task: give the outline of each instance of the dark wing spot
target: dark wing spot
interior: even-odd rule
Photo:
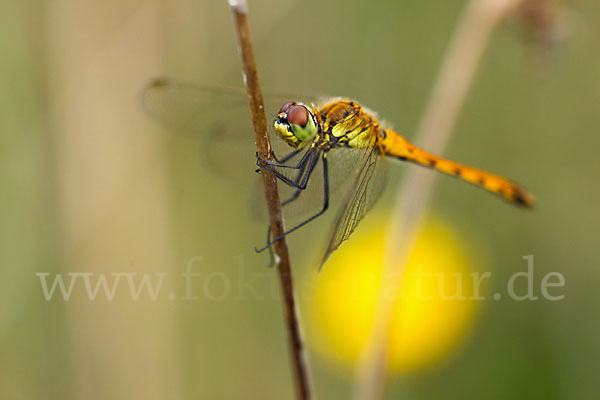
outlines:
[[[477,183],[480,185],[484,185],[485,183],[485,178],[483,177],[479,177]]]
[[[454,170],[454,174],[457,176],[460,176],[462,174],[462,170],[461,168],[457,168]]]
[[[432,159],[430,159],[429,162],[430,167],[432,167],[432,168],[436,166],[437,162],[436,160]]]

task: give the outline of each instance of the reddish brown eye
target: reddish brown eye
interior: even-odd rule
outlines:
[[[289,110],[294,104],[294,102],[289,102],[282,106],[279,112],[280,113],[287,113]]]
[[[309,116],[308,111],[303,105],[297,105],[290,108],[287,114],[288,119],[288,123],[298,125],[304,127],[307,125]]]

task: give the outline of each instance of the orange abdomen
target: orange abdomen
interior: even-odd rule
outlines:
[[[389,129],[381,130],[380,137],[380,143],[385,154],[401,160],[413,162],[423,166],[432,168],[482,187],[489,191],[494,193],[515,204],[530,207],[534,205],[534,200],[533,196],[518,185],[501,176],[490,173],[476,168],[465,166],[450,160],[442,158],[427,152],[413,145],[398,133]]]

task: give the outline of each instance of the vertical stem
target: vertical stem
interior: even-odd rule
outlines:
[[[243,71],[244,81],[250,105],[258,154],[261,159],[273,161],[272,151],[267,128],[263,102],[251,40],[247,11],[247,4],[245,0],[229,0],[229,4],[232,10]],[[297,395],[299,399],[310,399],[309,383],[299,325],[295,305],[292,277],[288,250],[285,237],[274,243],[273,247],[279,275],[279,279],[283,297],[286,321],[292,358]],[[262,175],[271,228],[274,238],[285,233],[276,178],[270,170],[262,169]]]
[[[55,22],[44,24],[45,68],[38,71],[46,80],[49,126],[44,134],[50,147],[54,178],[49,182],[56,204],[56,222],[59,228],[57,242],[62,272],[90,277],[120,276],[122,269],[140,275],[151,273],[175,275],[175,270],[166,269],[173,259],[169,234],[170,220],[165,146],[158,136],[143,134],[149,127],[143,116],[130,112],[137,92],[160,67],[160,49],[158,43],[159,22],[164,10],[158,2],[139,3],[135,8],[117,8],[107,2],[89,2],[85,7],[45,7],[44,20]],[[96,399],[140,396],[145,399],[164,398],[182,398],[181,386],[178,380],[175,332],[169,328],[177,324],[172,303],[141,298],[132,301],[106,294],[105,299],[101,291],[89,301],[64,301],[68,349],[61,349],[72,373],[67,382],[58,382],[67,386],[62,395],[53,396],[54,392],[44,393],[43,397]],[[113,295],[119,278],[114,278]],[[57,372],[50,370],[47,376],[52,377]],[[147,40],[139,41],[141,33]]]
[[[469,91],[492,33],[508,13],[516,8],[524,0],[471,0],[458,25],[444,59],[415,137],[415,143],[429,151],[442,154],[451,136],[455,123]],[[391,220],[387,242],[381,293],[386,293],[388,288],[399,287],[402,279],[402,272],[415,242],[424,215],[428,207],[429,199],[435,177],[430,171],[410,166],[406,177],[398,191],[397,200]],[[397,299],[393,296],[379,296],[375,321],[368,348],[363,355],[358,373],[357,399],[381,399],[384,393],[388,359],[389,328],[394,305]]]

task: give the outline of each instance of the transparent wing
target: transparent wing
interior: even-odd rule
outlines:
[[[193,84],[173,81],[163,78],[151,81],[142,92],[142,106],[145,112],[156,120],[167,130],[198,138],[203,163],[214,172],[237,177],[241,166],[246,164],[246,172],[249,163],[254,164],[256,148],[254,142],[254,136],[247,97],[244,89],[227,87]],[[266,116],[274,150],[278,154],[287,152],[291,149],[273,133],[272,122],[282,105],[292,100],[313,101],[313,99],[306,96],[297,97],[280,94],[265,94],[264,99]]]
[[[349,238],[349,237],[363,217],[372,207],[380,196],[385,186],[387,179],[387,163],[385,157],[380,156],[381,152],[377,146],[375,138],[372,138],[372,146],[361,149],[357,157],[357,166],[350,185],[344,197],[334,224],[333,232],[320,265],[320,269],[334,250],[336,250],[342,242]]]
[[[246,117],[243,123],[247,128],[252,126],[246,93],[243,88],[233,87],[204,85],[173,81],[166,78],[158,78],[149,83],[142,92],[142,101],[144,109],[147,113],[165,125],[165,127],[172,130],[193,132],[199,127],[206,127],[206,118],[210,112],[218,111],[216,115],[208,118],[214,122],[220,120],[220,126],[230,125],[236,117]],[[267,119],[274,119],[282,105],[293,100],[311,103],[318,99],[304,95],[266,93],[263,97]],[[273,126],[268,126],[271,134]],[[226,118],[217,118],[222,116]]]
[[[243,184],[252,183],[251,210],[255,219],[264,220],[266,215],[263,186],[259,176],[254,173],[256,147],[247,97],[244,88],[203,85],[179,82],[161,78],[149,83],[142,93],[142,106],[145,112],[160,123],[166,129],[192,138],[192,145],[198,147],[202,164],[212,172]],[[323,192],[322,165],[318,165],[313,172],[308,186],[298,198],[284,207],[284,215],[291,220],[311,214],[323,205]],[[275,94],[266,93],[264,97],[265,111],[273,148],[276,155],[280,159],[293,150],[274,133],[272,123],[282,105],[292,100],[304,102],[308,104],[318,102],[317,98],[303,95]],[[281,201],[289,199],[295,194],[295,190],[279,181]],[[280,169],[287,177],[295,178],[298,170]],[[288,161],[288,165],[297,163],[303,152]],[[334,180],[333,186],[335,190],[335,183],[342,180]],[[347,172],[339,175],[343,177],[347,176]]]
[[[211,126],[212,122],[224,122],[219,120],[218,115],[209,118],[211,112],[224,111],[219,115],[227,115],[231,110],[223,109],[231,107],[235,109],[244,104],[245,97],[242,89],[230,88],[219,88],[206,85],[197,85],[171,81],[165,78],[159,78],[149,83],[144,89],[142,95],[142,104],[145,111],[160,122],[168,129],[180,132],[195,133],[199,127]],[[249,111],[238,110],[239,116],[251,117]],[[207,124],[207,118],[213,121]]]
[[[235,88],[222,88],[169,81],[165,79],[159,79],[152,82],[142,91],[142,106],[145,112],[169,131],[178,134],[170,137],[174,140],[184,136],[191,146],[197,147],[201,164],[216,174],[237,180],[248,179],[254,159],[254,137],[247,99],[243,90]]]

